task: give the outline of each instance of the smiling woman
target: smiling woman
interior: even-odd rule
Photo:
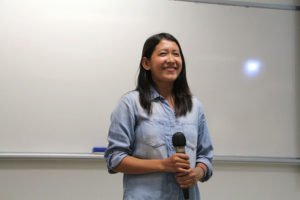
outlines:
[[[212,163],[213,149],[203,111],[198,100],[191,95],[186,79],[186,68],[183,54],[179,43],[175,37],[167,33],[161,33],[152,36],[145,41],[140,66],[137,89],[124,95],[113,112],[108,137],[109,144],[105,155],[108,169],[112,173],[120,172],[124,173],[124,200],[147,199],[159,199],[163,200],[176,199],[185,199],[182,190],[189,191],[191,200],[200,200],[200,194],[197,185],[198,181],[207,181],[212,175]],[[186,154],[176,152],[171,143],[173,135],[178,132],[183,132],[187,140]]]
[[[94,160],[91,151],[94,146],[107,146],[107,134],[110,123],[110,115],[121,95],[135,87],[137,68],[142,57],[150,58],[150,54],[140,55],[144,41],[151,34],[166,31],[175,35],[180,42],[184,55],[180,52],[183,67],[178,79],[182,79],[186,64],[188,82],[193,95],[199,97],[203,104],[216,155],[223,156],[229,162],[215,162],[214,174],[209,183],[199,184],[202,198],[208,200],[299,199],[300,170],[298,166],[293,168],[285,164],[275,165],[273,159],[259,166],[255,158],[300,158],[300,22],[299,11],[267,9],[249,7],[216,5],[209,2],[259,2],[271,4],[299,5],[299,0],[231,0],[201,1],[209,3],[191,3],[187,1],[133,0],[72,1],[68,0],[21,0],[5,1],[1,0],[0,5],[0,186],[0,199],[67,200],[122,199],[122,174],[108,175],[104,160]],[[198,112],[183,115],[189,100],[173,94],[174,104],[160,95],[152,95],[143,86],[140,90],[152,104],[143,104],[152,114],[152,118],[146,122],[148,116],[146,112],[138,116],[139,123],[145,122],[141,127],[137,126],[136,140],[137,148],[145,149],[134,154],[138,158],[150,158],[167,157],[171,148],[170,141],[157,133],[166,132],[174,127],[170,121],[174,119],[174,108],[179,116],[180,131],[187,135],[186,152],[196,152],[195,137],[198,122],[190,120],[190,116]],[[250,59],[260,61],[260,69],[254,64],[243,65]],[[158,182],[154,175],[144,186]],[[169,185],[161,181],[157,186],[167,190]],[[179,81],[175,88],[185,87],[184,81]],[[255,76],[245,74],[244,68],[251,74],[259,69]],[[244,161],[243,156],[250,157],[250,163]],[[192,110],[199,106],[193,100]],[[155,113],[168,113],[159,118]],[[122,111],[120,117],[131,113]],[[16,155],[21,160],[12,162]],[[127,139],[131,141],[133,135],[128,135]],[[121,128],[128,130],[122,122]],[[125,100],[124,109],[129,105]],[[39,160],[48,157],[49,161]],[[152,41],[149,45],[157,46]]]
[[[150,90],[151,87],[155,87],[159,90],[161,95],[170,103],[175,106],[174,107],[176,115],[180,115],[185,114],[187,110],[191,110],[192,103],[190,99],[191,93],[187,82],[185,61],[183,53],[180,45],[176,38],[169,34],[163,33],[152,36],[146,40],[144,46],[139,68],[140,72],[138,79],[137,89],[141,95],[140,96],[140,102],[143,107],[149,114],[151,110],[150,107],[151,105],[149,100]],[[182,102],[176,104],[176,100]],[[161,77],[165,77],[161,81]]]
[[[164,90],[168,88],[168,87],[172,87],[173,82],[176,80],[180,73],[182,68],[182,61],[181,56],[178,45],[174,42],[169,40],[164,39],[160,41],[160,42],[156,47],[151,57],[150,58],[144,57],[142,59],[142,64],[145,70],[149,70],[151,71],[152,79],[157,87],[166,87],[165,89],[161,88],[161,90]]]

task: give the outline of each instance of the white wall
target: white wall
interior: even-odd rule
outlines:
[[[173,33],[181,42],[187,62],[189,82],[193,92],[203,103],[207,115],[216,153],[222,155],[282,156],[300,157],[300,127],[299,123],[300,115],[300,69],[299,12],[190,3],[182,2],[152,0],[100,1],[72,1],[2,0],[0,4],[0,124],[0,152],[73,152],[88,153],[93,146],[106,145],[106,133],[109,123],[109,114],[121,95],[134,87],[139,58],[144,40],[151,34],[164,31]],[[122,199],[122,175],[108,175],[103,160],[9,160],[1,159],[0,164],[0,200],[81,199]],[[215,164],[215,172],[213,177],[208,183],[200,184],[203,199],[215,200],[224,199],[236,200],[247,199],[265,200],[300,199],[300,167],[283,165],[225,164]],[[253,78],[246,77],[242,72],[243,63],[252,57],[262,61],[263,67],[260,75]]]
[[[0,200],[16,200],[20,199],[25,200],[93,200],[97,199],[101,200],[105,200],[109,199],[114,200],[122,199],[122,178],[121,174],[108,175],[103,160],[97,161],[88,160],[82,161],[73,161],[69,160],[61,161],[45,161],[40,160],[36,161],[0,161]],[[199,184],[202,194],[202,199],[209,200],[218,200],[222,199],[229,200],[281,200],[285,199],[294,200],[298,200],[300,196],[300,171],[299,166],[261,165],[225,164],[219,164],[215,166],[214,177],[208,182]]]

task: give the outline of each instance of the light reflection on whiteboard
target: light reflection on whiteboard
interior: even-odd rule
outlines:
[[[248,77],[255,77],[259,75],[261,71],[262,66],[260,61],[258,60],[248,60],[244,63],[243,70],[244,74]]]

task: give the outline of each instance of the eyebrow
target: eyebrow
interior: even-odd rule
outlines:
[[[164,49],[160,49],[157,51],[169,51],[169,49],[167,48],[162,48]],[[180,49],[173,49],[170,51],[175,52],[173,51],[180,52]]]

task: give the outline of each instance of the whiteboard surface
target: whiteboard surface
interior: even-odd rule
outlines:
[[[300,156],[299,98],[300,72],[299,67],[300,31],[299,13],[292,11],[286,11],[200,4],[182,2],[150,0],[144,1],[133,0],[119,1],[69,1],[65,0],[55,1],[0,1],[0,152],[56,152],[83,153],[90,152],[93,146],[106,146],[106,136],[110,121],[110,114],[120,97],[126,92],[135,88],[138,66],[143,44],[146,38],[155,33],[162,32],[170,32],[180,40],[186,60],[188,79],[192,92],[202,101],[207,117],[216,155]],[[261,71],[256,77],[247,77],[243,71],[244,64],[249,58],[261,61]]]

